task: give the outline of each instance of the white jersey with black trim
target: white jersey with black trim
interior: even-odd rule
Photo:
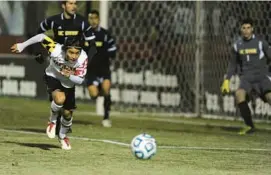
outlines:
[[[71,62],[65,60],[65,53],[62,49],[62,45],[57,43],[55,46],[54,50],[50,53],[50,63],[48,67],[47,67],[45,71],[46,75],[53,77],[59,80],[63,86],[67,88],[71,88],[75,86],[75,84],[71,79],[66,77],[61,74],[61,70],[64,69],[70,69],[74,71],[74,75],[79,77],[84,78],[84,77],[86,73],[87,64],[88,61],[86,52],[82,50],[79,57],[76,62],[70,63]]]
[[[75,86],[75,84],[81,84],[83,81],[87,71],[88,59],[86,52],[82,49],[79,57],[76,61],[72,62],[70,62],[65,59],[66,57],[66,53],[62,50],[63,45],[57,43],[47,36],[43,34],[39,34],[32,37],[26,41],[22,43],[17,43],[17,51],[21,53],[24,49],[30,45],[40,42],[42,45],[48,52],[50,56],[50,63],[45,72],[49,76],[53,77],[59,80],[63,86],[67,88],[71,88]],[[72,71],[73,72],[69,77],[65,77],[65,76],[61,74],[61,70],[64,70],[62,69],[67,69]]]

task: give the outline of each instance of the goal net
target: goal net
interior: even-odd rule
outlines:
[[[270,2],[191,2],[173,1],[169,2],[151,1],[136,1],[128,2],[114,1],[110,3],[108,25],[110,30],[115,37],[118,46],[118,50],[116,58],[112,63],[112,82],[113,86],[111,92],[115,110],[123,111],[150,112],[183,113],[207,116],[228,116],[232,118],[238,116],[233,94],[225,96],[222,96],[219,91],[228,63],[230,56],[230,48],[233,41],[238,37],[239,25],[239,21],[244,18],[250,16],[256,21],[256,33],[260,35],[270,42],[271,38],[268,37],[270,18],[271,13],[269,12]],[[268,120],[271,113],[269,105],[265,104],[256,98],[250,105],[257,118]],[[239,80],[237,76],[234,76],[231,81],[231,88],[233,92],[238,86]]]

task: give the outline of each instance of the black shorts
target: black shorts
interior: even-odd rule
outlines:
[[[88,73],[87,74],[85,80],[85,82],[87,86],[87,87],[91,85],[94,85],[99,87],[103,81],[107,79],[107,80],[111,80],[111,74],[108,72],[104,74],[100,74],[98,75],[94,73],[90,72]]]
[[[266,101],[265,97],[264,97],[266,93],[267,93],[271,92],[271,75],[267,75],[262,77],[257,81],[252,82],[250,81],[245,78],[241,77],[240,80],[240,84],[239,89],[244,89],[249,95],[253,89],[255,93],[265,101]]]
[[[44,80],[47,87],[47,91],[49,95],[49,100],[51,101],[53,100],[52,96],[52,92],[58,89],[59,90],[62,92],[64,92],[66,97],[65,101],[63,105],[63,108],[67,110],[72,110],[76,109],[75,96],[75,87],[71,88],[67,88],[63,87],[60,81],[53,77],[49,76],[45,74],[44,75]]]

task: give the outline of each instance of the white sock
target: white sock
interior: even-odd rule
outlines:
[[[59,111],[61,110],[63,106],[61,105],[57,105],[53,100],[51,103],[51,111],[50,122],[56,123],[58,115],[59,115]]]
[[[62,115],[61,119],[61,123],[59,135],[60,139],[64,139],[66,137],[67,131],[68,133],[70,126],[71,128],[72,123],[72,119],[73,119],[72,117],[69,121],[65,119],[64,118]]]

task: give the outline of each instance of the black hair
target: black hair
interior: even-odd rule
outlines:
[[[97,10],[92,10],[88,13],[91,14],[96,14],[99,18],[99,11]]]
[[[250,18],[245,18],[247,19],[243,19],[241,22],[241,26],[245,24],[251,24],[249,25],[253,26],[253,20]]]
[[[82,37],[76,36],[74,37],[67,37],[64,42],[63,49],[66,50],[71,47],[77,48],[81,50],[82,48],[83,50],[84,45],[84,41]]]

